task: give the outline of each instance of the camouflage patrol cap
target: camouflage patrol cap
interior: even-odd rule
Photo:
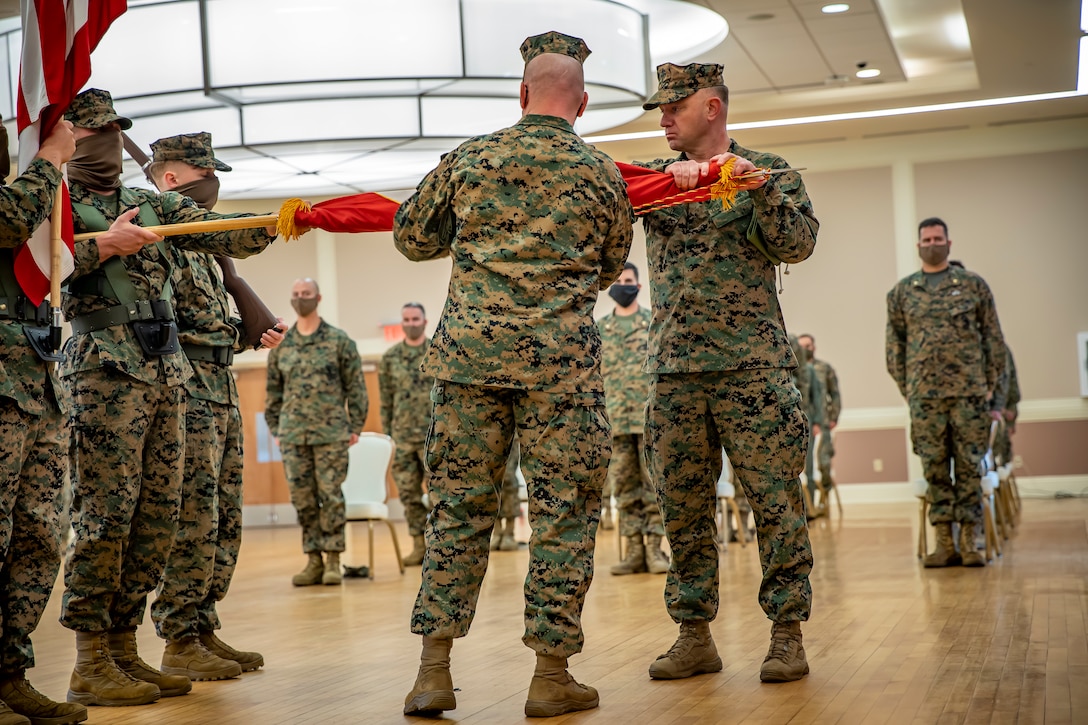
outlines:
[[[659,89],[643,105],[644,110],[651,110],[661,105],[676,102],[701,89],[724,85],[722,74],[723,66],[719,64],[701,64],[695,63],[684,66],[678,66],[667,62],[657,67]]]
[[[232,170],[230,166],[214,157],[214,152],[211,140],[211,134],[207,132],[185,134],[159,139],[151,144],[154,162],[173,161],[180,161],[198,168],[213,168],[218,171],[228,172]]]
[[[123,131],[131,128],[132,121],[115,113],[111,95],[108,91],[97,89],[88,89],[75,97],[64,115],[64,119],[72,122],[74,126],[82,128],[95,129],[101,128],[115,121]]]
[[[541,54],[550,53],[566,55],[575,59],[582,63],[591,52],[582,39],[554,31],[544,33],[526,38],[520,46],[520,52],[526,64]]]

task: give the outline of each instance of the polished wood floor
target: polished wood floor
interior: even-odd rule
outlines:
[[[573,674],[601,691],[601,708],[545,722],[592,723],[1088,723],[1088,499],[1026,500],[1022,524],[997,563],[984,569],[923,570],[915,557],[916,505],[847,506],[844,521],[820,522],[811,531],[816,559],[813,616],[803,629],[812,674],[796,684],[763,685],[757,671],[768,646],[769,624],[755,602],[760,570],[754,546],[731,545],[722,556],[722,608],[712,630],[726,667],[721,673],[672,682],[650,681],[647,665],[671,645],[677,631],[662,606],[663,575],[611,576],[607,568],[617,560],[616,532],[600,532],[597,574],[585,610],[586,650],[571,661]],[[297,528],[246,530],[241,562],[229,597],[221,607],[227,642],[264,652],[266,668],[231,681],[195,684],[191,694],[135,708],[91,708],[90,724],[408,723],[400,711],[418,664],[419,639],[408,632],[407,619],[418,585],[418,568],[399,575],[387,533],[377,530],[376,580],[349,579],[340,587],[292,588],[289,577],[303,565]],[[520,723],[534,657],[521,643],[521,592],[528,553],[493,553],[473,630],[452,649],[458,707],[446,720],[462,723]],[[38,661],[30,680],[46,693],[63,698],[74,657],[74,637],[57,623],[59,587],[35,638]],[[163,647],[148,622],[138,633],[144,658],[157,665]],[[346,563],[365,563],[365,527],[357,525]]]

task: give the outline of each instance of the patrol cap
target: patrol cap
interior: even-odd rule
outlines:
[[[644,110],[652,110],[663,104],[673,103],[682,99],[701,89],[724,85],[722,74],[723,68],[722,64],[701,64],[695,63],[683,66],[668,63],[657,66],[658,90],[643,105]]]
[[[160,139],[151,144],[154,162],[175,161],[180,161],[198,168],[212,168],[218,171],[228,172],[232,170],[230,166],[214,157],[211,135],[208,131],[189,134],[183,134]]]
[[[566,55],[575,59],[582,63],[591,52],[582,39],[564,34],[556,31],[551,31],[526,38],[520,46],[520,52],[526,64],[541,54],[550,53]]]
[[[77,127],[92,129],[101,128],[116,121],[122,130],[131,129],[132,121],[125,117],[120,116],[115,112],[111,95],[108,91],[97,89],[88,89],[75,97],[63,117]]]

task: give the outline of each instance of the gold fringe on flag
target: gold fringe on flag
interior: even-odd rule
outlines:
[[[290,198],[283,203],[279,211],[276,226],[278,234],[288,241],[298,239],[306,230],[299,228],[295,221],[295,215],[297,211],[309,212],[312,208],[311,204],[299,198]]]

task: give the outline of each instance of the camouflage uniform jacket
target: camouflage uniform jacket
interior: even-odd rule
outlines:
[[[950,266],[947,276],[930,289],[923,272],[919,271],[898,282],[887,295],[886,362],[888,370],[906,399],[984,396],[994,390],[1005,365],[1005,346],[992,295],[984,279],[969,271]]]
[[[66,362],[61,365],[61,378],[87,370],[109,367],[143,382],[152,383],[162,379],[169,385],[179,385],[191,376],[192,370],[182,351],[159,357],[145,357],[129,325],[119,325],[69,338],[65,346]],[[121,258],[138,297],[142,299],[160,299],[173,263],[169,246],[241,258],[262,252],[274,238],[259,228],[224,232],[168,237],[162,245],[145,245],[139,252]],[[118,209],[122,211],[148,202],[161,223],[166,224],[221,218],[225,216],[201,209],[190,199],[174,192],[155,193],[145,190],[120,187]],[[68,319],[117,305],[117,300],[92,293],[64,295],[64,313]],[[76,243],[75,268],[71,280],[98,272],[101,267],[96,239]],[[95,206],[109,223],[115,219],[115,212],[77,181],[69,185],[72,201]],[[74,233],[89,231],[78,214],[73,214]]]
[[[434,379],[421,370],[421,363],[430,345],[430,340],[426,338],[420,346],[410,346],[404,341],[399,342],[384,353],[381,359],[379,370],[380,396],[380,416],[383,430],[398,443],[422,443],[425,439],[429,428],[431,407],[430,394]]]
[[[5,265],[14,274],[14,249],[28,239],[36,228],[47,220],[51,211],[55,192],[61,180],[61,172],[49,162],[41,159],[35,159],[21,176],[0,190],[0,211],[3,221],[0,225],[0,265]],[[0,318],[0,397],[11,398],[21,410],[32,415],[42,415],[47,407],[54,405],[49,369],[37,356],[24,335],[22,322]]]
[[[740,193],[731,208],[723,209],[719,201],[680,204],[643,215],[651,280],[653,318],[646,371],[652,373],[679,373],[766,368],[793,368],[798,364],[788,341],[775,286],[775,267],[768,255],[777,262],[796,263],[808,258],[813,252],[819,225],[799,174],[789,173],[771,177],[762,188]],[[748,150],[732,141],[728,152],[747,159],[759,167],[786,168],[788,164],[776,155]],[[683,153],[677,159],[660,159],[640,165],[659,170],[687,157]]]
[[[651,311],[640,307],[634,315],[620,316],[614,312],[597,321],[602,341],[602,374],[604,378],[607,413],[611,424],[613,436],[644,433],[646,403],[650,382],[649,376],[642,371],[646,358]]]
[[[991,410],[1009,410],[1013,412],[1015,418],[1020,400],[1020,394],[1015,363],[1010,349],[1006,344],[1005,353],[1005,367],[998,381],[991,404]]]
[[[283,342],[269,353],[265,418],[269,428],[282,442],[300,445],[320,445],[349,440],[350,434],[362,432],[368,409],[368,400],[361,360],[354,342],[346,333],[322,320],[314,334],[301,335],[294,326],[287,332]]]
[[[813,364],[806,360],[806,354],[795,335],[789,335],[788,339],[794,355],[801,363],[791,371],[792,378],[801,396],[801,406],[807,417],[810,425],[826,426],[826,396],[819,377]]]
[[[238,332],[230,317],[230,303],[224,284],[217,271],[219,265],[211,254],[172,248],[172,280],[175,313],[179,330],[179,341],[184,344],[194,344],[203,346],[236,348],[239,337]],[[221,404],[238,404],[238,396],[233,374],[228,366],[201,360],[189,360],[195,374],[185,383],[187,393],[194,398]]]
[[[417,261],[452,256],[453,265],[446,306],[424,363],[424,370],[438,379],[461,383],[546,391],[551,393],[604,392],[599,368],[600,340],[592,315],[598,291],[610,285],[621,272],[631,246],[633,217],[622,176],[609,158],[581,140],[567,121],[553,116],[527,115],[512,127],[468,141],[446,155],[398,211],[394,223],[395,245],[407,258]]]
[[[841,396],[836,373],[833,367],[825,361],[817,359],[813,359],[812,363],[818,380],[824,392],[824,396],[827,422],[837,424],[841,409]]]

